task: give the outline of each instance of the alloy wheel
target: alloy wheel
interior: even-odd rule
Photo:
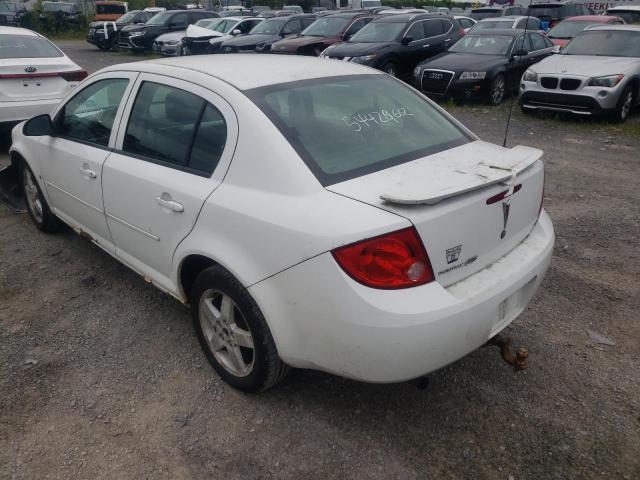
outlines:
[[[199,321],[207,344],[217,362],[230,373],[238,377],[245,377],[253,371],[255,354],[253,337],[244,316],[232,299],[224,293],[216,290],[207,290],[201,295],[199,307]]]
[[[492,104],[497,105],[501,103],[504,97],[505,91],[505,81],[502,76],[498,76],[494,81],[492,86],[491,95]]]
[[[630,89],[626,94],[625,98],[623,100],[622,106],[620,112],[620,119],[622,120],[626,120],[631,110],[633,101],[633,93]]]
[[[26,200],[30,211],[38,223],[43,223],[43,208],[38,189],[32,173],[28,168],[23,168],[23,188]]]

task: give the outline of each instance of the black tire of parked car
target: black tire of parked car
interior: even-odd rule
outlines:
[[[487,99],[486,99],[489,104],[495,106],[499,105],[502,102],[506,95],[507,89],[507,84],[506,77],[502,74],[497,74],[491,82],[488,93]]]
[[[383,66],[381,70],[385,73],[397,78],[398,76],[398,70],[396,64],[392,61],[387,61]]]
[[[632,85],[627,85],[623,91],[619,99],[614,112],[613,117],[614,120],[619,123],[623,123],[628,117],[632,110],[635,103],[636,94]]]
[[[42,192],[33,172],[25,160],[21,160],[18,167],[19,171],[19,179],[21,188],[26,200],[29,193],[25,184],[25,175],[29,175],[37,192],[36,194],[42,209],[42,219],[39,219],[33,209],[31,202],[26,201],[27,209],[30,217],[36,227],[40,230],[47,233],[54,233],[60,230],[61,224],[60,220],[52,213]]]
[[[197,337],[208,361],[220,376],[229,384],[239,390],[252,393],[264,391],[274,386],[282,381],[290,371],[290,367],[283,363],[278,354],[276,346],[267,324],[257,304],[243,286],[234,276],[221,266],[215,265],[204,270],[198,275],[191,290],[190,300],[192,320]],[[230,297],[244,321],[253,338],[253,368],[247,376],[237,376],[224,367],[215,357],[205,337],[200,319],[200,306],[204,293],[213,290],[219,292]]]

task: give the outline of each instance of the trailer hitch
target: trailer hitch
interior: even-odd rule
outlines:
[[[512,339],[510,337],[499,334],[489,340],[488,345],[494,345],[499,347],[501,356],[503,360],[514,367],[516,371],[526,369],[529,367],[528,356],[529,356],[527,347],[520,347],[514,352],[511,347],[512,343]]]

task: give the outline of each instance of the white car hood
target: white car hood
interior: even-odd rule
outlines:
[[[224,35],[223,33],[205,28],[194,25],[189,25],[186,31],[186,36],[190,38],[213,37],[219,37]]]
[[[625,57],[610,57],[578,55],[566,55],[558,54],[546,58],[529,68],[534,72],[541,74],[565,74],[592,77],[610,75],[624,73],[631,71],[640,71],[640,59]]]
[[[156,40],[159,41],[165,42],[175,40],[180,41],[185,35],[185,31],[173,31],[175,32],[171,32],[163,34],[157,37]]]

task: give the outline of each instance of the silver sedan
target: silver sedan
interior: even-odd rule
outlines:
[[[539,110],[568,112],[580,115],[608,115],[620,122],[624,122],[640,100],[640,25],[604,25],[589,27],[573,39],[559,54],[551,56],[532,66],[524,73],[520,87],[520,105],[525,113]]]

